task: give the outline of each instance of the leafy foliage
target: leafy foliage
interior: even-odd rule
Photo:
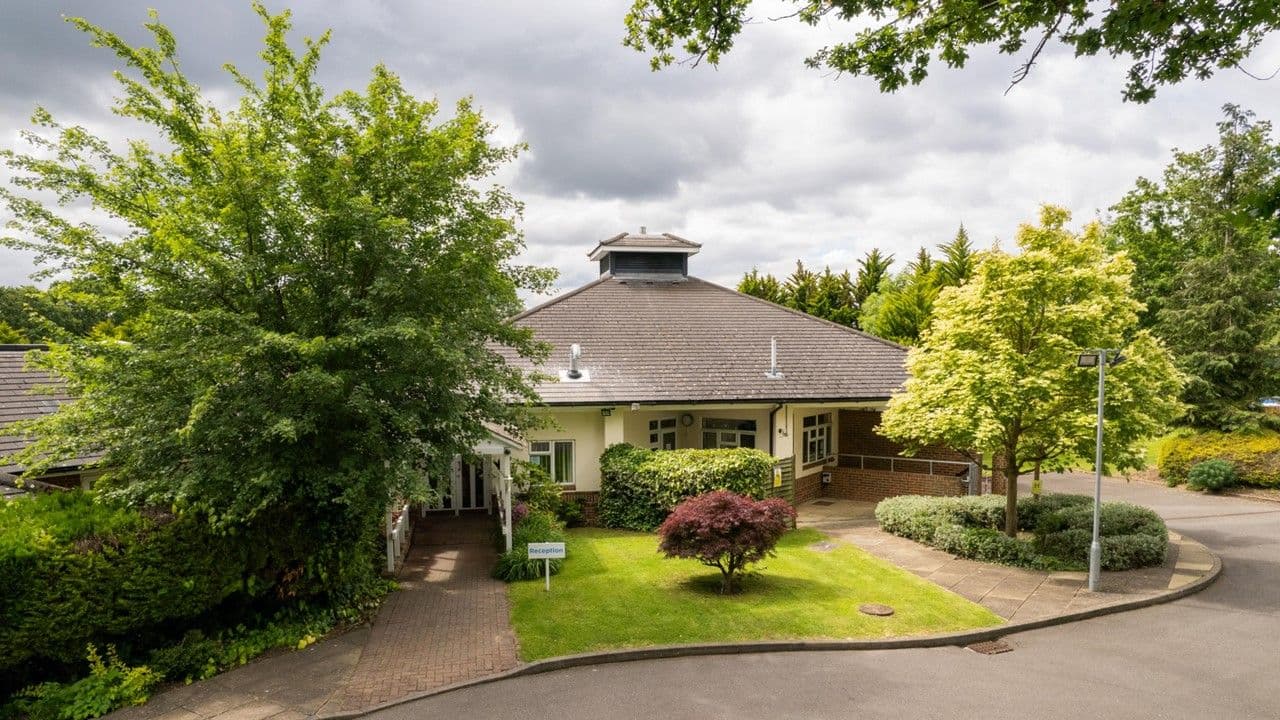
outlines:
[[[311,603],[316,608],[354,609],[385,592],[384,588],[345,582],[342,574],[354,557],[371,565],[376,545],[316,549],[304,529],[284,515],[263,515],[258,522],[243,526],[234,534],[211,533],[208,524],[197,517],[150,510],[143,512],[96,500],[92,495],[80,491],[27,497],[0,504],[0,585],[7,590],[0,594],[0,670],[6,679],[18,680],[27,670],[64,666],[80,660],[86,644],[129,643],[191,624],[217,610],[235,618],[239,610],[255,604]]]
[[[85,300],[85,287],[83,283],[62,281],[52,283],[49,289],[45,290],[30,286],[16,287],[0,287],[0,343],[31,343],[57,341],[71,337],[82,337],[105,332],[110,322],[110,314],[99,309],[91,302]]]
[[[972,48],[993,43],[1002,54],[1024,53],[1024,61],[1014,75],[1014,84],[1026,77],[1049,42],[1056,39],[1078,57],[1104,54],[1131,60],[1123,95],[1128,101],[1147,102],[1155,96],[1157,88],[1189,78],[1206,79],[1219,69],[1234,68],[1272,31],[1280,27],[1280,7],[1270,0],[1182,3],[976,3],[969,0],[792,0],[797,9],[783,17],[816,26],[830,19],[848,21],[857,29],[851,40],[820,48],[805,61],[811,67],[873,77],[885,93],[924,81],[935,59],[953,68],[965,66]],[[751,19],[751,0],[635,0],[626,18],[625,44],[641,52],[652,52],[651,65],[656,70],[676,61],[676,44],[696,62],[718,63]]]
[[[1039,226],[1023,225],[1017,234],[1021,253],[1013,256],[994,250],[982,253],[970,282],[941,291],[930,328],[908,356],[908,378],[904,392],[891,399],[878,431],[911,450],[936,443],[958,449],[1007,478],[1006,533],[1012,535],[1017,529],[1017,477],[1037,463],[1048,463],[1072,454],[1083,457],[1093,453],[1097,372],[1076,368],[1076,355],[1089,349],[1124,347],[1125,361],[1108,370],[1106,415],[1109,422],[1105,461],[1120,468],[1139,467],[1144,460],[1143,438],[1158,435],[1182,408],[1176,400],[1182,381],[1162,343],[1136,326],[1140,303],[1132,297],[1129,280],[1133,264],[1126,258],[1105,253],[1100,225],[1090,224],[1079,237],[1066,229],[1067,211],[1046,205]]]
[[[486,422],[514,428],[534,422],[526,404],[536,399],[529,376],[506,361],[504,353],[537,358],[542,351],[529,332],[506,321],[521,307],[519,290],[544,290],[550,273],[513,263],[524,244],[514,226],[521,206],[507,191],[488,180],[518,149],[493,144],[493,127],[465,100],[446,118],[437,102],[412,98],[392,71],[376,66],[366,89],[329,96],[314,78],[326,36],[291,47],[289,13],[273,15],[255,3],[265,27],[261,81],[227,66],[242,93],[233,106],[208,100],[182,71],[174,37],[154,16],[147,25],[155,46],[138,47],[79,18],[70,21],[127,66],[113,110],[160,139],[118,147],[82,127],[61,125],[43,108],[35,112],[29,152],[0,152],[19,189],[0,191],[17,232],[6,244],[34,251],[49,262],[43,270],[92,287],[84,296],[94,310],[123,312],[119,338],[70,338],[36,359],[41,366],[63,377],[77,401],[20,428],[37,439],[12,459],[37,473],[51,462],[90,450],[105,451],[101,487],[113,498],[176,509],[232,534],[287,516],[288,535],[304,534],[313,560],[302,566],[332,592],[372,581],[376,568],[371,548],[382,513],[392,500],[423,492],[423,474],[487,435]],[[84,202],[128,229],[117,239],[100,227],[68,220]]]
[[[1142,178],[1114,209],[1117,215],[1110,229],[1112,245],[1127,252],[1136,261],[1135,290],[1147,307],[1142,321],[1167,343],[1188,379],[1182,398],[1190,406],[1182,422],[1193,427],[1227,431],[1256,428],[1269,423],[1258,404],[1259,399],[1280,392],[1280,324],[1280,260],[1273,247],[1280,233],[1280,148],[1271,140],[1271,125],[1230,104],[1219,127],[1219,144],[1190,152],[1178,152],[1158,182]]]
[[[30,720],[86,720],[99,717],[119,708],[143,704],[147,701],[153,688],[161,681],[162,677],[147,666],[130,667],[119,658],[114,647],[107,646],[107,656],[104,660],[92,643],[88,648],[89,676],[72,683],[42,683],[23,690],[15,708]]]
[[[1269,430],[1260,431],[1230,433],[1208,432],[1177,434],[1169,438],[1162,444],[1157,460],[1160,476],[1171,485],[1178,485],[1189,481],[1192,468],[1206,461],[1218,460],[1230,463],[1242,485],[1275,488],[1280,487],[1280,433]]]
[[[494,571],[494,577],[508,582],[533,579],[542,577],[546,561],[541,559],[529,559],[528,554],[528,542],[565,542],[564,526],[553,513],[543,510],[533,510],[514,526],[512,536],[512,550],[501,555]],[[559,559],[554,559],[549,562],[552,575],[560,572],[563,562]]]
[[[602,486],[599,510],[603,526],[648,531],[660,525],[674,507],[687,498],[718,490],[725,490],[758,499],[764,497],[771,486],[772,468],[776,460],[762,450],[744,448],[705,450],[690,449],[657,452],[624,444],[611,445],[601,457]]]
[[[891,256],[885,256],[877,249],[872,249],[860,262],[856,278],[846,270],[835,274],[828,265],[821,273],[815,273],[798,260],[795,271],[782,282],[770,274],[761,274],[757,268],[744,275],[737,288],[739,292],[760,298],[846,326],[857,327],[859,312],[864,301],[878,289],[887,276],[892,262]]]
[[[757,500],[728,491],[720,490],[693,497],[680,503],[659,527],[660,549],[667,557],[695,559],[705,565],[718,568],[722,575],[722,594],[734,593],[736,580],[745,567],[771,556],[778,541],[788,530],[796,515],[794,508],[781,498]]]
[[[942,288],[962,285],[973,275],[976,261],[976,256],[966,231],[962,225],[953,240],[938,246],[942,259],[936,259],[922,248],[917,257],[904,271],[881,284],[877,292],[868,298],[860,309],[859,324],[866,331],[883,338],[906,345],[916,345],[932,320],[934,305]]]
[[[1234,467],[1230,462],[1224,460],[1216,459],[1199,462],[1192,467],[1188,477],[1188,487],[1198,490],[1206,490],[1210,492],[1215,492],[1235,486],[1240,482]]]
[[[1079,569],[1087,566],[1092,533],[1092,499],[1082,495],[1049,494],[1038,497],[1018,499],[1019,531],[1035,533],[1031,541],[998,532],[1004,523],[1004,499],[997,496],[947,497],[903,496],[887,499],[878,504],[874,513],[883,530],[966,558],[1039,569]],[[1104,570],[1121,570],[1162,564],[1167,546],[1167,529],[1162,519],[1149,509],[1118,502],[1103,504],[1101,512],[1101,538]]]

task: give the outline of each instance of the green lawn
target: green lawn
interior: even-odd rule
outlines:
[[[811,638],[877,638],[935,633],[996,625],[1003,621],[987,609],[843,543],[826,552],[809,547],[829,539],[817,531],[804,529],[791,532],[779,543],[778,556],[761,563],[758,574],[745,579],[741,595],[719,596],[719,572],[691,560],[664,559],[658,552],[656,535],[590,528],[569,531],[565,569],[553,577],[551,593],[545,593],[542,580],[512,583],[508,591],[522,658],[528,660],[601,649],[700,642]],[[858,605],[870,602],[892,605],[897,612],[887,619],[859,614]]]

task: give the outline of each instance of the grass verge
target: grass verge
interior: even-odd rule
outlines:
[[[744,580],[742,594],[719,596],[719,572],[690,560],[664,559],[658,552],[655,534],[588,528],[569,531],[565,568],[552,579],[551,593],[545,592],[542,580],[518,582],[509,585],[513,625],[519,638],[521,657],[526,661],[595,650],[687,643],[815,638],[864,639],[928,634],[1000,625],[1002,620],[987,609],[846,544],[836,543],[815,530],[801,529],[787,534],[778,545],[778,556],[761,563],[757,572]],[[886,618],[866,616],[857,611],[861,603],[882,603],[895,607],[895,615]],[[816,549],[818,542],[835,544],[832,549]]]

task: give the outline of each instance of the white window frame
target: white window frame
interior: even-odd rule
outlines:
[[[759,421],[751,419],[703,417],[702,422],[701,434],[702,438],[701,446],[705,449],[718,449],[743,447],[742,442],[742,436],[749,435],[752,439],[751,447],[757,447]],[[757,430],[751,430],[738,428],[734,429],[707,427],[708,422],[724,422],[744,424],[750,422],[756,424]],[[707,433],[716,433],[716,442],[714,447],[708,448],[706,442]],[[724,439],[729,435],[733,435],[731,440]]]
[[[537,462],[534,457],[546,457],[547,461],[545,466],[552,480],[563,486],[575,485],[576,440],[568,439],[531,440],[529,455],[530,461]],[[569,461],[565,473],[566,480],[562,481],[557,480],[556,446],[567,444],[569,448]],[[545,446],[544,450],[539,450],[538,446]]]
[[[833,456],[832,429],[832,412],[825,412],[803,417],[801,422],[802,428],[801,438],[802,464],[807,466],[828,461]],[[813,420],[813,425],[808,424],[809,420]]]
[[[676,449],[679,439],[679,420],[674,416],[650,419],[648,422],[649,448],[653,450],[665,450],[662,446],[662,436],[666,433],[674,433],[674,441],[672,450]]]

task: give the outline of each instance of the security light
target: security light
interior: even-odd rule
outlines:
[[[1077,363],[1077,367],[1088,368],[1096,367],[1098,363],[1098,354],[1094,353],[1083,353],[1078,356]]]

